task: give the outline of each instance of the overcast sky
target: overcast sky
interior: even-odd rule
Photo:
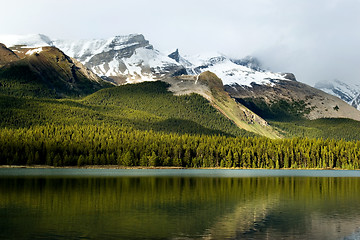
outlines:
[[[1,0],[0,34],[21,34],[42,33],[53,39],[58,38],[73,39],[102,38],[133,33],[142,33],[158,49],[165,52],[178,48],[182,54],[192,54],[208,52],[220,52],[230,56],[239,58],[249,55],[257,56],[266,67],[274,71],[294,72],[299,81],[311,84],[319,80],[339,79],[346,82],[360,83],[360,0],[204,0],[184,0],[180,1],[162,0],[35,0]]]

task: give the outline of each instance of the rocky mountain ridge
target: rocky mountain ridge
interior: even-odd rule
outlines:
[[[82,96],[96,91],[102,88],[110,85],[80,63],[75,59],[71,58],[55,47],[48,46],[33,48],[23,48],[20,46],[16,46],[11,50],[2,45],[0,51],[0,62],[3,63],[0,67],[0,79],[3,83],[0,86],[2,86],[1,91],[12,95],[13,94],[22,96],[26,95],[38,97],[55,97]]]

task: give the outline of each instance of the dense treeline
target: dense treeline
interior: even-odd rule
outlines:
[[[331,140],[299,138],[275,140],[257,137],[229,137],[217,135],[191,135],[185,134],[181,135],[155,132],[151,131],[142,131],[124,127],[86,125],[75,125],[71,126],[59,125],[50,125],[46,126],[36,126],[24,129],[0,129],[0,164],[23,165],[43,164],[56,166],[107,165],[136,166],[168,166],[191,167],[266,168],[327,168],[360,169],[360,141]]]

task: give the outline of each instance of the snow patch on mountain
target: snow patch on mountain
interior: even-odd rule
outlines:
[[[98,39],[76,40],[78,41],[70,40],[58,40],[60,39],[54,41],[54,45],[60,49],[66,54],[70,56],[78,59],[84,64],[90,60],[93,56],[104,52],[113,51],[117,51],[137,45],[141,45],[140,41],[129,42],[134,38],[140,35],[137,34],[132,34],[124,36],[118,36],[112,37],[108,39]]]
[[[143,48],[140,48],[136,49],[134,54],[128,59],[127,58],[127,62],[134,64],[141,64],[155,69],[164,68],[167,66],[172,65],[178,65],[178,63],[172,59],[169,58],[165,55],[156,50],[149,49]]]
[[[56,47],[57,47],[62,50],[65,54],[75,58],[79,60],[79,61],[83,63],[90,59],[87,58],[91,58],[94,54],[102,52],[104,49],[108,40],[80,40],[76,41],[66,40],[55,40],[54,42]]]
[[[39,53],[43,51],[43,48],[41,47],[39,48],[37,48],[29,50],[24,54],[28,55],[32,55],[36,53]]]

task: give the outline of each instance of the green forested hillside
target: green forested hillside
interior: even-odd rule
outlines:
[[[270,104],[266,103],[265,99],[259,98],[246,98],[240,99],[242,98],[236,98],[236,100],[253,111],[254,112],[265,119],[275,121],[290,121],[295,120],[302,119],[304,115],[310,112],[310,108],[306,105],[304,101],[288,101],[281,99]]]
[[[269,121],[273,126],[283,131],[284,136],[287,138],[298,137],[317,138],[321,138],[334,139],[338,140],[342,139],[350,141],[351,140],[360,140],[360,122],[350,119],[342,119],[322,118],[324,119],[310,120],[302,119],[287,121]]]
[[[140,84],[109,88],[99,91],[80,100],[66,99],[32,98],[30,97],[24,98],[5,95],[0,95],[0,127],[27,127],[35,125],[60,124],[64,125],[81,124],[107,124],[110,126],[124,126],[133,127],[136,129],[161,131],[179,133],[208,134],[216,134],[237,136],[242,135],[253,136],[255,135],[239,128],[210,105],[208,101],[202,97],[196,94],[184,96],[175,96],[167,90],[168,85],[163,82],[145,82]]]
[[[167,90],[168,84],[163,82],[144,82],[144,83],[104,89],[80,99],[57,99],[27,95],[23,97],[17,94],[1,92],[0,97],[0,164],[44,164],[58,166],[90,165],[107,164],[127,166],[168,166],[191,167],[229,167],[252,168],[331,168],[359,169],[360,142],[331,139],[359,140],[359,122],[345,119],[300,120],[269,122],[274,126],[281,130],[286,139],[276,140],[260,137],[241,129],[211,106],[207,100],[196,94],[181,96],[175,96]],[[21,92],[21,86],[16,93]]]

